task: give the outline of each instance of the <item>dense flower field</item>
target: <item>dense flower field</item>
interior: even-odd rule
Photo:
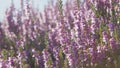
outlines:
[[[59,0],[55,3],[53,3],[53,0],[45,7],[44,12],[38,12],[38,9],[35,9],[30,3],[29,5],[29,0],[24,1],[26,2],[21,2],[21,9],[19,10],[15,10],[13,2],[11,5],[5,12],[6,16],[5,20],[0,23],[0,68],[120,68],[120,1],[118,0],[85,0],[81,3],[80,0],[69,0],[64,4],[63,5],[62,0]]]

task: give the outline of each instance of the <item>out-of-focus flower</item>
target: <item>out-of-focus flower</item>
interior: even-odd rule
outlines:
[[[109,23],[108,25],[111,37],[112,35],[113,37],[114,27],[115,29],[115,24],[113,23]]]
[[[111,49],[116,50],[120,49],[119,48],[119,46],[116,40],[114,39],[116,38],[112,38],[109,40]]]
[[[44,64],[45,68],[49,68],[48,64],[49,54],[47,50],[45,48],[42,53],[43,53]]]
[[[106,45],[107,44],[109,40],[109,36],[106,31],[103,31],[102,33],[103,41]]]

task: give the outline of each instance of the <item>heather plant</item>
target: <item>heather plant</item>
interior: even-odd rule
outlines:
[[[118,0],[84,0],[83,2],[79,0],[71,0],[73,1],[68,0],[64,4],[62,0],[59,0],[55,3],[51,0],[47,6],[45,7],[43,12],[39,12],[37,8],[36,10],[31,3],[30,5],[30,0],[26,0],[24,3],[24,0],[21,0],[21,9],[19,10],[16,9],[13,2],[6,12],[5,11],[6,15],[5,21],[3,21],[0,25],[0,68],[119,68],[120,66],[120,22],[120,13],[119,15],[120,9],[120,1]]]

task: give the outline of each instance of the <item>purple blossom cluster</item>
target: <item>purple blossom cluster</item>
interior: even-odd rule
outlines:
[[[31,5],[28,0],[25,1],[21,0],[21,8],[22,9],[18,10],[15,8],[13,2],[10,7],[10,8],[6,10],[6,16],[5,20],[1,23],[0,24],[0,68],[119,68],[120,66],[120,12],[120,1],[118,0],[85,0],[82,2],[78,1],[80,0],[75,0],[71,1],[69,0],[64,4],[62,4],[62,0],[57,0],[59,1],[55,3],[51,0],[48,5],[44,8],[44,12],[40,12]]]

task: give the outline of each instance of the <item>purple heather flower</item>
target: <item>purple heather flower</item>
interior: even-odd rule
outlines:
[[[11,66],[15,66],[15,62],[14,64],[15,58],[13,57],[9,57],[9,62]]]
[[[115,24],[114,23],[110,23],[108,24],[109,30],[109,31],[113,31],[115,27]]]
[[[103,31],[102,33],[103,39],[103,41],[106,45],[108,43],[109,37],[106,31]]]
[[[108,45],[104,45],[102,48],[104,52],[105,50],[105,52],[109,50]]]
[[[76,42],[72,42],[72,52],[74,59],[76,62],[74,62],[75,66],[78,66],[79,60],[78,61],[79,55],[78,53],[79,47]]]
[[[54,56],[56,59],[57,62],[59,59],[59,54],[58,56],[59,50],[59,49],[55,47],[53,49]]]
[[[91,57],[91,62],[94,63],[96,62],[97,58],[97,50],[94,48],[89,48],[89,50]]]
[[[108,25],[111,37],[112,35],[113,37],[113,33],[115,26],[115,24],[113,23],[109,23]]]
[[[38,67],[40,68],[44,68],[44,63],[43,59],[44,61],[43,56],[39,56],[38,59],[38,63],[39,63]]]
[[[115,50],[118,49],[119,49],[117,41],[113,38],[112,38],[109,40],[111,49]]]
[[[42,52],[43,56],[44,61],[43,59],[44,63],[45,68],[49,68],[47,63],[49,58],[49,54],[47,50],[45,48]]]
[[[96,34],[92,34],[91,37],[91,41],[93,41],[94,42],[97,38],[98,40],[98,36]]]
[[[74,62],[73,55],[71,54],[66,54],[66,57],[68,60],[70,68],[73,68],[74,66]]]
[[[113,38],[112,38],[109,40],[111,45],[114,44],[116,44],[116,40]]]
[[[95,33],[95,29],[96,31],[99,27],[99,23],[100,24],[97,18],[93,16],[96,16],[94,15],[93,14],[91,21],[92,19],[91,24],[91,29],[93,34]]]

